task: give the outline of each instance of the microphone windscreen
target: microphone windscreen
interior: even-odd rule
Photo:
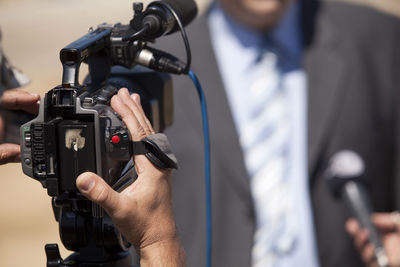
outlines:
[[[160,2],[163,2],[169,4],[174,10],[177,14],[181,20],[184,26],[188,25],[196,16],[198,12],[198,7],[195,1],[191,0],[163,0]]]
[[[351,180],[354,180],[358,182],[362,182],[361,176],[363,176],[365,169],[364,161],[362,159],[356,152],[348,150],[342,150],[333,155],[329,162],[329,166],[325,171],[324,175],[327,180],[328,185],[335,197],[340,197],[340,193],[345,183]]]
[[[343,150],[338,152],[331,158],[329,167],[330,167],[331,172],[335,174],[335,176],[341,177],[345,179],[346,178],[358,177],[362,175],[364,171],[365,167],[363,161],[359,155],[353,151],[347,150]]]

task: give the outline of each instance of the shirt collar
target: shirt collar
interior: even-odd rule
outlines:
[[[294,1],[283,16],[281,20],[267,33],[256,31],[242,24],[226,13],[217,1],[216,1],[210,11],[217,13],[222,17],[231,33],[237,40],[240,45],[244,48],[251,48],[259,50],[265,49],[266,44],[272,41],[284,51],[285,57],[289,57],[291,62],[300,62],[301,54],[303,46],[302,43],[302,39],[300,17],[300,1]]]
[[[281,46],[292,60],[300,61],[303,45],[301,26],[300,19],[300,1],[294,1],[288,9],[287,9],[286,13],[275,27],[272,29],[270,34],[272,39],[280,46]]]

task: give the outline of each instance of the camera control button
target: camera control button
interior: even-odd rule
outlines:
[[[24,161],[24,162],[26,165],[30,165],[31,164],[31,160],[29,158],[25,158]]]
[[[25,142],[25,146],[27,147],[31,147],[31,140],[32,142],[31,133],[29,132],[25,132],[24,136]]]
[[[120,141],[120,137],[117,135],[113,136],[112,136],[111,140],[113,144],[118,144]]]

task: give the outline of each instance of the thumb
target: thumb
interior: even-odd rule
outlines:
[[[103,208],[104,208],[109,215],[112,215],[117,209],[119,207],[120,195],[109,186],[102,178],[95,174],[90,172],[86,172],[80,175],[79,175],[76,181],[77,188],[79,189],[82,194],[90,200],[98,204]]]

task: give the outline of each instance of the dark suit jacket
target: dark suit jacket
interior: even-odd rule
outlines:
[[[304,15],[303,25],[307,46],[304,52],[304,65],[308,78],[308,161],[310,188],[320,263],[322,267],[349,267],[362,266],[349,236],[345,233],[344,224],[349,215],[345,206],[332,198],[321,175],[331,155],[342,149],[356,150],[363,158],[367,168],[365,178],[369,181],[373,208],[378,211],[388,211],[396,208],[397,184],[396,176],[397,166],[397,124],[397,102],[400,83],[400,25],[397,19],[370,9],[341,3],[304,2]],[[211,44],[205,17],[188,26],[188,34],[191,41],[193,56],[192,68],[201,80],[208,103],[210,126],[212,158],[213,239],[213,266],[250,266],[255,216],[241,149]],[[205,204],[203,147],[199,101],[195,89],[187,77],[174,78],[175,109],[175,123],[167,132],[181,169],[173,173],[173,188],[174,206],[178,229],[186,251],[188,266],[205,266]],[[159,42],[160,47],[167,48],[184,58],[184,51],[176,35]]]

